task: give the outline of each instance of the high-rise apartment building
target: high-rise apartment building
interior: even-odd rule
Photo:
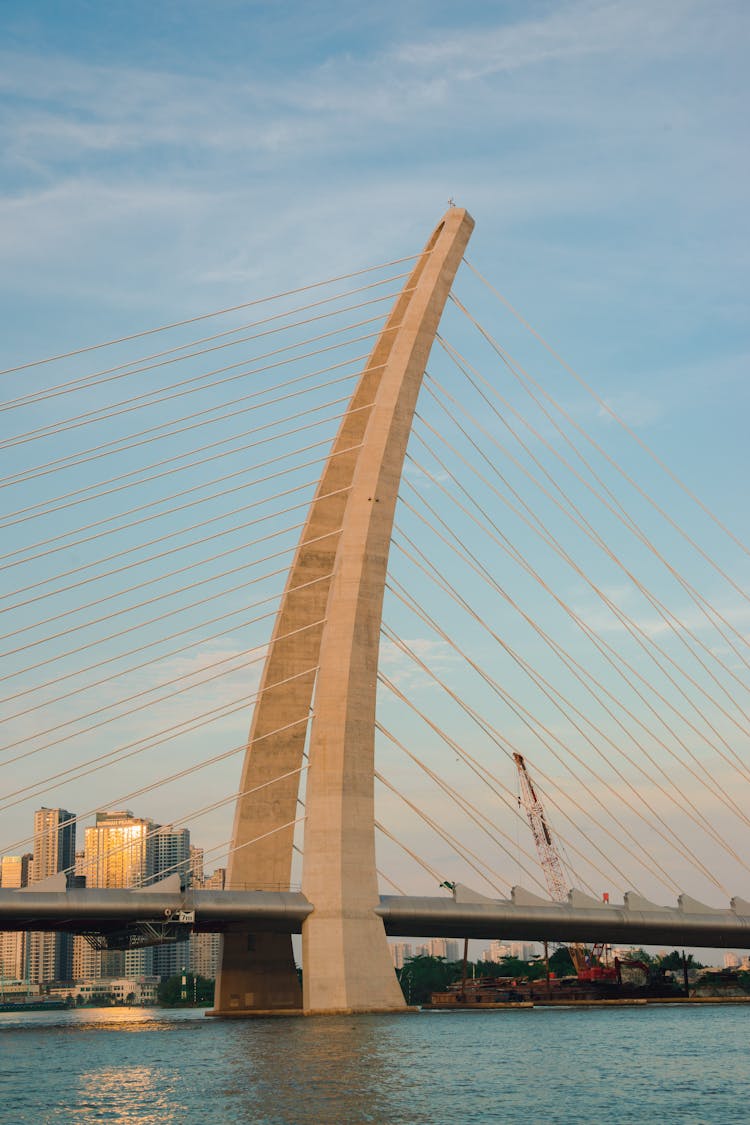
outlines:
[[[152,882],[175,874],[179,875],[182,889],[191,885],[192,861],[189,830],[185,828],[175,828],[171,825],[155,827],[153,834],[153,859]]]
[[[189,943],[189,965],[191,972],[208,979],[215,979],[217,975],[221,945],[221,935],[217,933],[196,932],[191,935]],[[211,889],[224,890],[227,871],[223,868],[219,868],[211,876],[203,878],[202,889]]]
[[[1,932],[0,937],[0,980],[4,982],[24,979],[26,968],[26,934],[22,932]],[[0,861],[0,886],[4,889],[16,889],[27,885],[30,854],[19,856],[4,856]]]
[[[149,882],[154,870],[154,835],[157,827],[151,819],[135,817],[129,810],[97,812],[95,825],[86,829],[83,863],[83,870],[87,887],[112,888],[140,887]]]
[[[171,824],[155,828],[153,835],[153,881],[177,874],[183,890],[191,884],[191,852],[189,831],[185,828],[174,828]],[[181,942],[158,945],[152,948],[152,973],[167,979],[188,967],[190,960],[189,939]]]
[[[85,842],[82,868],[87,887],[112,888],[139,887],[151,882],[154,871],[154,837],[158,827],[151,819],[135,817],[129,810],[97,812],[95,824],[85,830]],[[107,951],[94,956],[85,955],[88,970],[97,970],[90,975],[118,977],[143,974],[151,970],[151,950],[138,949],[125,951]]]
[[[37,883],[63,871],[70,878],[74,869],[76,831],[75,814],[63,809],[41,808],[34,813],[34,841],[33,864],[30,871],[29,883]],[[31,932],[29,936],[26,971],[29,980],[34,983],[42,983],[54,980],[70,980],[72,976],[72,935],[63,933]]]
[[[198,888],[203,886],[204,878],[204,849],[193,845],[190,845],[191,886]]]

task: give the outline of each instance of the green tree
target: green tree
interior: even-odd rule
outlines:
[[[443,958],[419,955],[407,959],[402,969],[397,972],[404,996],[408,1004],[416,1005],[428,1002],[432,993],[444,990],[447,985],[460,978],[461,970],[461,962],[447,964]]]
[[[682,972],[682,956],[679,951],[675,950],[661,958],[659,964],[660,968],[664,970],[670,970],[676,972]],[[694,959],[692,953],[686,957],[688,969],[694,968],[696,969],[705,967],[702,964]]]
[[[177,974],[160,983],[157,992],[158,1003],[162,1006],[169,1007],[189,1006],[193,1004],[203,1005],[213,1003],[214,993],[214,981],[189,972],[184,974],[185,982],[183,987],[183,973]]]
[[[557,978],[568,976],[576,975],[576,971],[571,958],[568,946],[560,946],[549,958],[550,972],[554,974]]]

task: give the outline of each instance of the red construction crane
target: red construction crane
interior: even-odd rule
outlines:
[[[550,895],[553,900],[563,902],[567,899],[567,882],[563,873],[562,865],[545,815],[544,808],[536,792],[522,755],[515,752],[513,756],[519,774],[520,786],[519,804],[524,808],[533,836],[540,864],[542,868]],[[569,946],[570,955],[578,976],[586,972],[590,967],[585,947],[579,943],[574,943]]]

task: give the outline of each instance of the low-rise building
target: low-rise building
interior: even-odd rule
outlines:
[[[155,1004],[158,998],[157,993],[160,980],[155,976],[142,976],[133,978],[110,978],[106,977],[75,982],[65,985],[55,985],[49,988],[48,995],[81,1002],[90,1003],[99,998],[109,997],[116,1004],[139,1006],[147,1006]]]

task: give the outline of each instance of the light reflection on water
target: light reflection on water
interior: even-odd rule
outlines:
[[[750,1098],[750,1069],[746,1064],[748,1008],[654,1008],[598,1010],[547,1010],[237,1021],[214,1021],[192,1011],[110,1009],[0,1016],[0,1120],[4,1125],[109,1122],[117,1125],[252,1122],[258,1125],[357,1125],[365,1122],[422,1125],[536,1122],[564,1125],[581,1122],[721,1123],[746,1120]]]

